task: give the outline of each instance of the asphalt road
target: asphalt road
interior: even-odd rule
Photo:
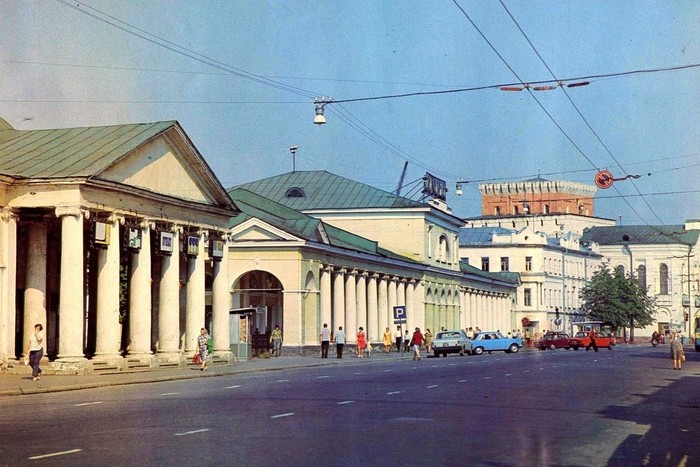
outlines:
[[[700,354],[691,351],[684,371],[672,371],[667,347],[605,348],[598,353],[565,350],[472,356],[384,362],[356,359],[350,364],[250,374],[3,398],[0,402],[1,465],[267,465],[291,466],[328,465],[368,466],[459,465],[519,466],[524,465],[700,465]]]

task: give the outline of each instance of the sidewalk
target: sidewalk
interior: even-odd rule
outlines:
[[[253,358],[233,364],[222,364],[210,366],[207,371],[201,371],[199,367],[191,366],[187,367],[101,374],[79,375],[46,375],[36,382],[28,375],[12,375],[0,373],[0,397],[76,390],[112,386],[158,382],[251,373],[259,371],[276,371],[291,368],[308,367],[354,363],[397,361],[412,358],[412,353],[399,353],[395,351],[388,353],[374,351],[371,358],[358,359],[353,353],[345,353],[343,359],[336,359],[333,351],[328,359],[322,359],[318,356],[302,356],[291,354],[268,358]]]

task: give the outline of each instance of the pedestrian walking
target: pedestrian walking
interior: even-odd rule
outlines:
[[[401,351],[402,342],[403,338],[401,332],[401,326],[397,326],[396,330],[394,334],[395,338],[395,342],[397,350],[397,353]]]
[[[585,350],[587,351],[592,347],[596,353],[597,351],[598,353],[598,347],[596,341],[597,334],[595,330],[591,329],[588,334],[590,341]]]
[[[279,357],[281,354],[282,343],[283,343],[282,337],[282,332],[279,325],[276,325],[270,336],[270,342],[272,345],[272,355]]]
[[[43,357],[44,352],[43,348],[44,344],[44,336],[42,324],[38,323],[34,325],[34,331],[30,336],[26,354],[28,358],[28,362],[31,366],[32,370],[32,378],[34,382],[40,379],[42,371],[40,367],[40,362]]]
[[[207,328],[201,328],[200,335],[197,339],[198,346],[198,350],[201,362],[201,371],[205,371],[208,370],[209,349],[208,342],[210,338]]]
[[[339,326],[337,333],[335,334],[336,348],[336,354],[338,359],[342,359],[343,352],[345,344],[345,334],[342,326]]]
[[[413,348],[414,355],[413,358],[414,361],[421,359],[420,353],[420,349],[424,344],[424,337],[421,332],[419,327],[416,327],[410,341]]]
[[[411,337],[408,330],[406,330],[403,337],[404,347],[404,351],[408,352],[410,349],[410,345]]]
[[[328,358],[328,354],[330,343],[330,330],[327,323],[324,323],[320,334],[321,352],[321,358]]]
[[[432,349],[433,336],[429,328],[426,328],[426,331],[423,337],[424,337],[425,343],[426,352],[429,353],[433,350]]]
[[[680,336],[674,331],[672,335],[670,343],[672,355],[673,362],[673,366],[674,370],[682,370],[682,362],[685,361],[685,357],[682,337]]]
[[[390,352],[392,343],[392,335],[389,327],[386,327],[386,329],[383,335],[383,343],[385,352],[388,353]]]
[[[357,354],[358,358],[363,358],[364,352],[367,344],[366,339],[365,333],[363,329],[363,327],[359,327],[359,330],[356,337],[357,337]]]

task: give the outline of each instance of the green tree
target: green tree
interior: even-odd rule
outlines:
[[[653,316],[656,306],[655,298],[649,297],[636,278],[632,276],[625,276],[612,271],[605,265],[595,272],[590,281],[580,292],[580,297],[582,301],[582,309],[590,319],[609,323],[616,327],[623,327],[628,326],[630,330],[630,339],[634,340],[634,328],[643,328],[654,322]]]

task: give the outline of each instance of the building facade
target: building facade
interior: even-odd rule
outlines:
[[[334,331],[343,326],[353,344],[358,327],[363,326],[372,342],[379,342],[386,328],[395,329],[393,310],[395,306],[405,307],[408,327],[430,328],[433,332],[442,327],[451,329],[464,328],[477,319],[484,329],[511,327],[514,318],[511,309],[518,277],[483,272],[459,262],[457,235],[461,220],[429,203],[420,203],[326,172],[291,172],[247,184],[228,191],[243,213],[234,221],[231,232],[231,269],[235,308],[263,308],[266,318],[255,327],[268,329],[277,324],[282,325],[286,345],[303,348],[317,346],[321,327],[327,323]],[[261,290],[261,284],[271,285],[270,293]]]
[[[0,362],[4,368],[12,367],[26,351],[29,335],[36,323],[42,324],[46,334],[45,352],[50,361],[50,371],[79,373],[89,371],[98,364],[121,368],[131,365],[153,366],[183,362],[187,352],[193,352],[200,327],[212,323],[216,351],[224,360],[230,357],[228,325],[229,289],[225,242],[229,219],[237,213],[235,206],[177,121],[102,127],[19,131],[0,119],[0,259]],[[217,245],[218,257],[208,258],[206,245]]]
[[[596,247],[585,247],[580,245],[577,238],[572,234],[556,238],[525,228],[518,230],[499,228],[462,228],[460,232],[460,258],[485,271],[504,271],[517,272],[520,277],[514,308],[518,328],[532,338],[548,330],[560,330],[573,333],[573,323],[586,319],[580,308],[579,292],[600,265],[602,258]]]

